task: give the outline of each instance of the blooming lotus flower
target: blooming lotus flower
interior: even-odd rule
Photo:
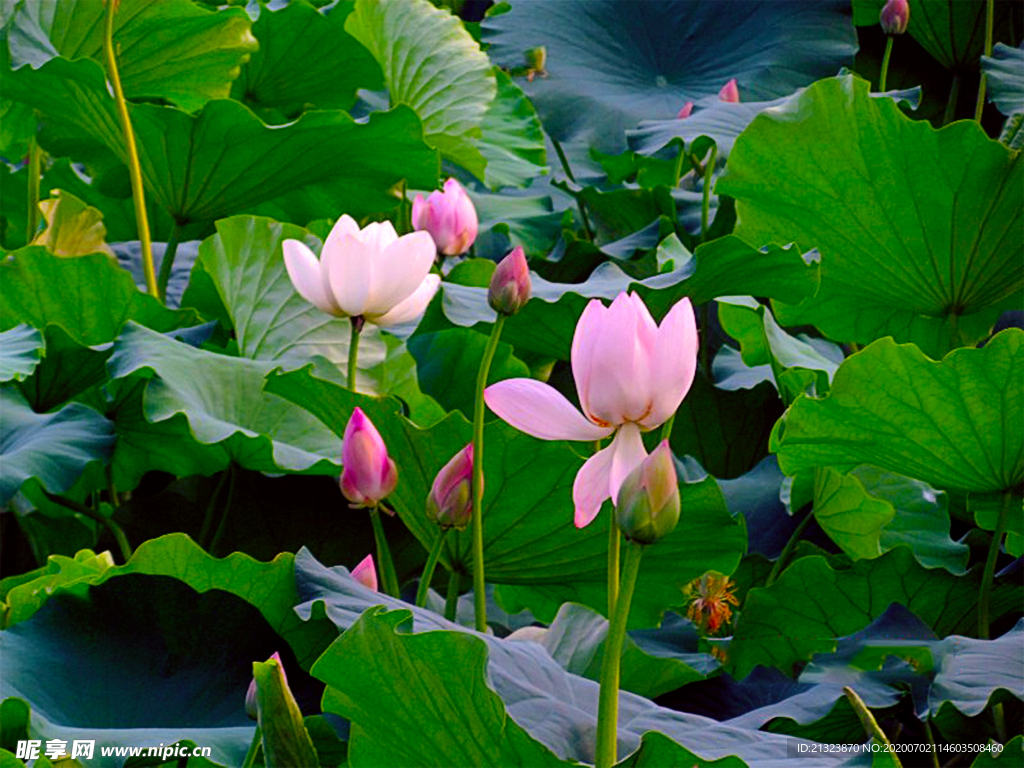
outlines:
[[[908,0],[888,0],[880,13],[880,23],[886,35],[892,35],[903,34],[906,30],[909,21],[910,9]]]
[[[572,369],[583,414],[552,386],[532,379],[512,379],[496,383],[485,390],[485,402],[500,417],[517,428],[540,439],[594,441],[615,434],[612,443],[589,458],[574,481],[575,525],[583,528],[595,518],[605,498],[616,497],[624,479],[646,456],[640,433],[661,425],[676,411],[692,383],[696,369],[698,339],[693,309],[688,299],[680,300],[658,326],[637,294],[620,293],[609,308],[596,299],[590,302],[578,321],[571,349]]]
[[[252,679],[248,688],[245,701],[245,712],[252,720],[258,720],[257,695],[257,684],[255,679]],[[283,663],[278,652],[274,652],[268,661],[275,660],[281,668],[282,677],[287,687],[287,677],[285,672]]]
[[[728,81],[721,89],[718,94],[720,102],[736,103],[740,103],[740,97],[738,89],[737,80],[734,78]]]
[[[434,481],[427,500],[427,517],[444,530],[454,528],[461,530],[467,526],[471,518],[473,498],[472,478],[473,472],[473,444],[469,443],[452,458],[440,471]]]
[[[428,232],[436,245],[437,252],[451,256],[465,253],[476,239],[478,228],[478,221],[476,212],[472,202],[462,186],[455,179],[451,178],[445,182],[443,191],[434,191],[425,200],[420,194],[415,198],[412,209],[412,224],[414,229]]]
[[[507,254],[497,266],[489,283],[488,298],[489,305],[497,312],[507,315],[514,315],[530,300],[532,286],[528,267],[523,248],[517,245],[512,251]]]
[[[684,119],[688,118],[691,114],[693,109],[694,104],[692,101],[688,101],[682,107],[677,114],[677,119]]]
[[[376,570],[372,555],[368,555],[352,570],[351,575],[354,579],[373,591],[378,591],[378,582]]]
[[[290,238],[283,243],[285,265],[294,286],[300,295],[322,311],[338,317],[360,317],[379,326],[389,326],[412,320],[422,313],[439,286],[440,276],[429,274],[435,255],[433,241],[427,233],[416,232],[399,237],[390,222],[372,223],[361,229],[351,216],[343,215],[332,229],[323,246],[319,260],[304,243]]]
[[[397,470],[378,431],[358,406],[353,412],[343,436],[342,459],[344,467],[340,482],[342,493],[353,505],[372,507],[392,492],[397,484]]]

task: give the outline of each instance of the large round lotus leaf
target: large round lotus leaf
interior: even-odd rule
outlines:
[[[726,82],[736,77],[742,100],[761,101],[781,97],[852,62],[857,46],[847,3],[836,0],[792,1],[785,2],[744,0],[728,3],[728,10],[718,1],[631,2],[622,0],[518,0],[508,12],[485,20],[483,30],[491,58],[500,66],[514,69],[526,66],[524,51],[543,46],[546,50],[546,74],[520,84],[537,107],[548,133],[561,142],[588,133],[603,151],[625,150],[624,131],[645,119],[671,119],[687,101],[710,105]]]

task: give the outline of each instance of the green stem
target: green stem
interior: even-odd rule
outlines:
[[[663,425],[659,441],[670,440],[674,424],[676,413],[674,412]]]
[[[882,63],[879,84],[879,92],[886,92],[887,77],[891,54],[894,42],[894,35],[887,35],[887,41]]]
[[[457,608],[461,585],[460,584],[461,579],[458,571],[453,570],[449,572],[449,579],[446,597],[444,616],[446,620],[455,623],[457,616]]]
[[[227,494],[220,519],[216,530],[211,541],[207,551],[212,556],[216,557],[219,547],[227,528],[227,524],[235,493],[238,470],[232,462],[225,471],[229,478]]]
[[[993,40],[994,16],[994,0],[987,0],[986,15],[985,56],[992,56]],[[980,123],[982,118],[985,102],[987,79],[983,70],[980,78],[978,95],[977,99],[974,120]]]
[[[614,613],[609,624],[601,670],[595,768],[611,768],[617,757],[617,721],[621,655],[629,612],[644,546],[630,541],[627,546],[620,590]]]
[[[936,743],[930,726],[930,722],[929,718],[926,718],[923,723],[926,736],[930,747],[932,763],[935,768],[941,768],[940,762],[938,757]]]
[[[176,220],[173,225],[169,238],[166,244],[158,279],[158,288],[159,298],[166,304],[166,294],[181,233],[180,226]]]
[[[889,748],[889,752],[896,767],[900,768],[901,764],[896,753],[891,750],[892,745],[888,738],[877,722],[870,710],[852,687],[844,687],[843,691],[856,713],[868,736],[874,737],[879,745],[884,745]]]
[[[397,577],[391,557],[378,507],[370,508],[370,514],[377,550],[377,560],[380,568],[382,584],[387,595],[397,598],[399,594],[399,590]]]
[[[347,368],[347,386],[350,391],[356,392],[357,357],[358,353],[358,346],[360,334],[365,322],[362,316],[354,316],[350,318],[351,327]]]
[[[107,489],[109,498],[109,502],[116,510],[120,505],[120,500],[113,479],[113,471],[111,466],[107,466],[106,471]]]
[[[41,165],[41,150],[38,145],[35,134],[35,120],[33,120],[33,131],[29,146],[27,173],[28,173],[26,244],[31,244],[37,233],[39,222],[40,177]]]
[[[483,546],[483,530],[482,511],[484,491],[484,451],[483,447],[485,407],[484,394],[490,368],[506,317],[503,313],[498,313],[479,368],[476,384],[474,417],[472,494],[473,498],[472,523],[473,570],[474,586],[475,628],[481,632],[486,632],[486,603]]]
[[[943,119],[943,125],[950,123],[953,119],[955,115],[958,97],[960,82],[959,75],[954,75],[951,86]]]
[[[586,210],[583,200],[579,196],[574,195],[577,204],[581,215],[581,218],[587,238],[590,242],[594,242],[594,235]],[[558,156],[563,169],[570,181],[575,184],[576,180],[565,155],[560,143],[552,137],[551,140]]]
[[[435,569],[442,551],[447,533],[447,530],[442,530],[429,554],[427,562],[422,573],[421,578],[417,592],[415,604],[418,607],[425,607],[429,589]]]
[[[1006,525],[1008,515],[1013,496],[1008,492],[1004,492],[1003,499],[984,568],[978,606],[978,638],[985,640],[990,639],[990,621],[989,617],[991,593],[994,579],[995,567]]]
[[[261,727],[257,726],[254,732],[253,738],[250,745],[241,768],[252,768],[254,765],[262,743]]]
[[[620,557],[621,535],[617,525],[614,507],[610,510],[609,519],[608,562],[607,585],[608,617],[611,618],[614,614],[618,598],[620,571]]]
[[[713,174],[717,157],[717,145],[712,145],[709,158],[707,164],[704,179],[702,205],[702,216],[701,243],[706,242],[709,228],[709,213],[711,190],[713,183]]]
[[[77,513],[83,514],[106,528],[114,537],[123,559],[127,563],[133,555],[133,551],[123,530],[113,519],[82,503],[43,490],[44,494],[50,501]]]
[[[209,499],[203,523],[198,538],[198,544],[209,552],[210,538],[213,524],[213,520],[217,507],[216,503],[224,488],[227,481],[229,472],[223,471],[213,492]]]
[[[120,0],[106,0],[107,8],[104,41],[104,50],[108,76],[113,89],[125,145],[132,188],[137,227],[142,251],[143,265],[148,292],[159,299],[159,293],[153,259],[151,238],[144,196],[143,179],[135,138],[117,67],[113,44],[113,22]]]
[[[771,586],[781,574],[790,556],[801,539],[804,532],[814,518],[813,512],[809,511],[805,517],[799,524],[790,537],[775,563],[766,581],[765,586]]]

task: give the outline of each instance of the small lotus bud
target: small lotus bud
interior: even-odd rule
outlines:
[[[641,544],[652,544],[673,530],[678,522],[680,514],[680,498],[676,473],[668,441],[664,440],[648,457],[627,476],[620,487],[616,503],[616,518],[619,528],[627,538]]]
[[[677,119],[686,119],[691,115],[694,105],[692,101],[688,101],[682,107],[677,114]]]
[[[734,77],[724,85],[718,93],[720,102],[735,103],[740,103],[740,97],[738,89],[737,81]]]
[[[535,76],[545,77],[549,76],[546,70],[546,47],[540,46],[524,51],[524,57],[527,68],[527,78],[528,82],[532,82]]]
[[[880,16],[880,23],[884,32],[888,35],[899,35],[905,32],[909,21],[910,11],[908,0],[888,0],[882,10]]]
[[[467,526],[472,515],[473,492],[472,480],[473,472],[473,446],[471,442],[453,457],[440,471],[436,477],[427,500],[427,517],[443,530],[454,528],[461,530]]]
[[[343,437],[342,460],[344,467],[340,482],[342,493],[355,506],[373,507],[393,491],[397,483],[397,470],[378,431],[361,409],[356,407],[349,421]]]
[[[531,280],[528,266],[522,246],[517,246],[506,255],[495,269],[489,285],[488,298],[489,305],[497,312],[507,315],[514,315],[527,303],[531,295]]]
[[[351,575],[354,579],[373,591],[378,591],[378,584],[377,575],[374,562],[372,555],[368,555],[351,571]]]
[[[478,220],[474,205],[468,195],[456,179],[450,178],[445,182],[443,192],[434,190],[425,200],[421,195],[417,195],[412,208],[412,223],[415,230],[428,232],[434,240],[437,251],[441,254],[451,256],[466,253],[475,240],[478,232]]]
[[[257,699],[257,684],[254,678],[250,683],[245,700],[245,711],[248,717],[254,720],[258,720]],[[287,686],[287,678],[284,669],[283,663],[278,652],[274,652],[270,658],[277,661],[280,666],[285,683]]]

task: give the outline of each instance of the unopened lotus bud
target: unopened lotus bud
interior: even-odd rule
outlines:
[[[245,711],[248,717],[254,720],[258,720],[257,701],[257,684],[254,678],[250,683],[246,696],[245,703]],[[284,669],[283,663],[278,652],[274,652],[270,658],[276,661],[280,666],[285,683],[287,686],[287,678]]]
[[[378,582],[376,570],[372,555],[368,555],[351,571],[351,575],[354,579],[373,591],[378,591]]]
[[[536,76],[545,77],[549,76],[546,70],[546,47],[541,46],[524,51],[524,56],[527,68],[527,80],[531,83]]]
[[[718,93],[720,102],[735,103],[740,103],[740,97],[738,89],[737,81],[734,77],[724,85]]]
[[[888,0],[882,10],[880,16],[880,23],[884,32],[888,35],[899,35],[905,32],[909,21],[910,9],[908,0]]]
[[[664,440],[651,454],[626,477],[619,490],[616,503],[616,520],[621,531],[629,539],[641,544],[652,544],[671,532],[677,525],[680,514],[680,498],[676,473],[668,441]]]
[[[473,492],[472,478],[473,474],[473,444],[469,443],[460,451],[440,470],[433,483],[426,505],[427,516],[443,530],[454,528],[461,530],[467,526],[472,516]]]
[[[677,114],[677,119],[686,119],[691,115],[694,105],[692,101],[688,101],[682,107]]]
[[[344,467],[340,482],[342,493],[353,505],[370,507],[374,506],[393,491],[397,483],[397,470],[378,431],[362,410],[356,407],[349,421],[343,437],[342,460]]]
[[[531,280],[528,266],[522,246],[517,246],[505,256],[495,269],[489,285],[488,298],[489,305],[496,311],[505,315],[514,315],[527,303],[531,295]]]
[[[415,198],[412,209],[412,225],[415,230],[428,232],[434,240],[438,253],[449,256],[459,255],[468,251],[478,235],[478,220],[474,205],[462,186],[452,177],[445,182],[443,191],[434,191],[425,200],[420,194]]]

